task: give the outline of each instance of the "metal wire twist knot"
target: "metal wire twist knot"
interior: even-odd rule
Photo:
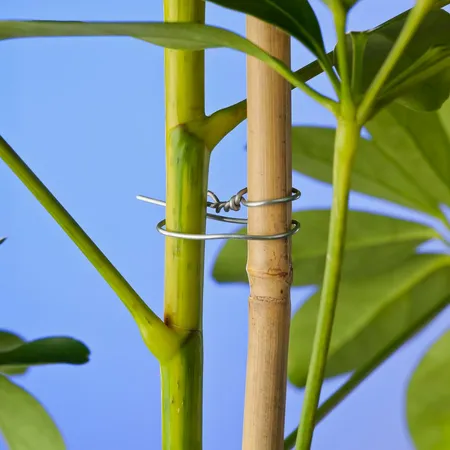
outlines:
[[[271,200],[249,201],[243,196],[247,193],[247,188],[243,188],[227,201],[221,201],[214,192],[208,190],[207,194],[213,201],[207,201],[205,206],[215,210],[216,214],[207,213],[207,218],[218,221],[237,224],[247,224],[247,219],[243,218],[235,218],[219,215],[220,212],[239,211],[241,206],[250,207],[258,207],[290,202],[297,200],[301,195],[300,191],[294,187],[290,196]],[[200,234],[185,233],[173,231],[165,229],[165,218],[156,225],[158,232],[168,237],[196,240],[231,239],[250,240],[270,240],[287,238],[297,233],[300,228],[300,224],[297,220],[292,220],[290,229],[286,232],[270,235],[253,235],[238,233]],[[167,206],[164,201],[140,195],[136,199],[161,206]]]

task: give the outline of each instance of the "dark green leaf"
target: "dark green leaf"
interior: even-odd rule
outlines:
[[[356,156],[352,176],[352,189],[359,192],[386,200],[439,217],[442,216],[439,204],[450,204],[450,112],[447,105],[447,115],[442,111],[438,113],[424,113],[416,112],[394,103],[384,110],[368,123],[367,127],[372,136],[372,141],[361,139]],[[292,139],[293,157],[293,168],[306,175],[331,184],[335,130],[315,127],[294,127]]]
[[[5,236],[4,238],[0,238],[0,245],[4,243],[5,242],[7,238]]]
[[[135,22],[96,22],[30,21],[0,21],[0,39],[8,39],[30,37],[86,36],[129,36],[143,40],[159,46],[175,49],[196,50],[225,47],[233,49],[250,55],[264,62],[292,83],[297,80],[296,76],[286,65],[243,37],[225,29],[194,23]]]
[[[341,284],[326,371],[326,377],[331,377],[350,372],[367,363],[382,349],[399,338],[418,318],[428,315],[439,304],[448,304],[450,288],[450,256],[420,254],[414,256],[394,269],[390,268],[384,273],[371,277],[355,280],[348,277],[343,279]],[[318,310],[320,292],[312,297],[296,312],[292,321],[289,350],[288,376],[291,382],[298,387],[304,387],[308,369]]]
[[[350,274],[356,277],[375,275],[390,268],[394,268],[413,254],[418,245],[438,235],[435,231],[420,224],[404,221],[384,216],[361,212],[351,211],[349,215],[343,271],[343,275]],[[328,210],[296,212],[293,217],[301,223],[301,231],[293,237],[292,254],[294,273],[293,285],[299,285],[319,284],[322,280],[324,268],[328,233],[329,214]],[[216,260],[213,275],[215,279],[221,282],[248,282],[245,268],[246,264],[247,248],[244,242],[235,240],[227,242]]]
[[[380,106],[398,96],[401,103],[413,109],[430,111],[438,109],[450,95],[450,59],[448,55],[450,48],[450,14],[443,10],[434,10],[428,14],[400,59],[380,96]],[[369,86],[384,62],[397,39],[403,27],[407,17],[406,13],[368,32],[362,64],[363,70],[358,73],[358,81],[352,80],[357,87],[355,95],[359,100]],[[408,69],[421,59],[422,65],[416,67],[415,75],[427,71],[430,76],[413,79]],[[442,55],[437,59],[435,53],[431,59],[432,50],[441,47]],[[391,89],[391,83],[397,79],[395,90]],[[350,35],[348,48],[352,51],[351,38]],[[398,81],[403,78],[404,82],[399,85]],[[428,52],[428,57],[423,59]]]
[[[22,388],[12,382],[0,374],[0,431],[3,435],[10,450],[30,450],[35,449],[44,450],[65,450],[64,440],[52,419],[43,407],[32,395]]]
[[[71,338],[65,337],[49,337],[23,343],[14,346],[8,349],[1,349],[0,354],[0,367],[24,365],[28,366],[48,364],[57,364],[61,363],[72,364],[83,364],[89,361],[89,349],[81,342]]]
[[[314,12],[307,0],[279,0],[275,1],[271,0],[208,0],[224,7],[256,17],[285,31],[292,36],[296,38],[317,56],[321,58],[325,55],[325,51],[322,37],[320,27]]]
[[[442,450],[450,447],[450,331],[446,331],[431,347],[419,364],[410,381],[407,394],[407,416],[409,429],[417,450]]]
[[[18,335],[8,331],[4,330],[0,330],[0,353],[14,349],[25,343],[24,339]],[[27,366],[14,366],[11,365],[7,366],[0,366],[0,373],[4,373],[8,375],[17,375],[25,373],[27,369]]]

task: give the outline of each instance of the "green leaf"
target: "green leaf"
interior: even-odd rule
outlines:
[[[65,450],[64,440],[52,419],[40,403],[28,392],[14,383],[4,376],[0,375],[0,430],[3,435],[10,450],[30,450],[34,449],[57,450]]]
[[[450,331],[447,331],[434,343],[420,362],[409,383],[407,394],[407,419],[410,432],[417,450],[442,450],[450,447]]]
[[[188,50],[200,50],[212,48],[230,48],[250,55],[264,62],[287,80],[298,87],[298,78],[286,65],[279,60],[271,56],[253,43],[241,36],[225,29],[196,23],[133,22],[75,22],[53,21],[0,21],[0,39],[7,39],[33,37],[92,36],[130,36],[160,46],[173,49]]]
[[[450,14],[443,10],[434,10],[429,13],[419,28],[394,69],[384,89],[380,94],[380,106],[385,105],[387,101],[393,100],[394,91],[388,92],[389,85],[396,79],[399,100],[402,104],[413,109],[430,111],[438,109],[450,95],[450,70],[448,56],[450,49]],[[408,14],[404,13],[397,17],[374,29],[366,32],[367,40],[362,58],[362,65],[363,69],[358,75],[358,81],[353,80],[353,85],[358,87],[355,91],[355,97],[360,100],[384,62],[396,41],[403,27]],[[417,60],[421,60],[421,65],[416,67],[415,75],[418,79],[412,79],[409,72],[411,67],[417,64]],[[437,58],[431,50],[441,47],[444,54]],[[351,34],[349,38],[348,49],[352,53]],[[429,76],[419,76],[421,72],[427,72]],[[404,83],[398,85],[398,80],[404,78]],[[356,62],[359,68],[361,61]],[[441,61],[446,58],[445,64]]]
[[[449,96],[450,92],[450,47],[436,47],[428,50],[401,73],[392,79],[384,88],[378,100],[377,104],[379,109],[395,100],[409,108],[419,111],[433,111],[438,110]]]
[[[441,108],[437,113],[437,116],[442,126],[446,133],[448,141],[450,142],[450,100],[447,100]]]
[[[391,165],[396,165],[417,187],[423,195],[429,197],[429,205],[434,204],[435,215],[439,218],[438,205],[444,203],[450,205],[450,139],[443,126],[440,117],[437,113],[428,113],[413,111],[396,103],[378,114],[376,118],[368,123],[366,127],[377,146],[391,161]],[[401,194],[405,196],[403,189]]]
[[[4,238],[0,238],[0,245],[4,243],[5,242],[7,238],[5,236]]]
[[[420,254],[412,256],[409,260],[393,269],[389,268],[383,273],[371,277],[356,279],[345,277],[341,283],[326,371],[326,377],[332,377],[350,372],[367,363],[382,349],[397,339],[413,324],[421,317],[428,315],[440,304],[448,304],[450,288],[450,256]],[[291,382],[298,387],[304,387],[308,369],[315,329],[320,297],[319,291],[311,297],[294,315],[291,325],[289,352],[288,375]]]
[[[376,116],[367,124],[367,128],[372,136],[372,140],[361,139],[356,156],[352,176],[352,190],[390,201],[441,218],[442,214],[439,205],[443,203],[450,205],[450,111],[447,105],[447,115],[442,111],[438,113],[429,113],[417,112],[397,104],[392,104]],[[293,168],[306,175],[321,181],[331,183],[335,129],[312,127],[294,127],[292,137],[293,159]]]
[[[14,349],[25,343],[24,339],[18,335],[8,331],[4,330],[0,330],[0,353]],[[28,368],[27,366],[15,366],[11,365],[7,366],[0,366],[0,372],[9,375],[18,375],[22,374],[26,372]]]
[[[435,231],[420,224],[396,219],[385,216],[369,214],[364,212],[350,211],[347,230],[346,247],[343,268],[343,276],[351,274],[356,277],[372,276],[389,269],[393,269],[414,253],[418,245],[438,235]],[[330,212],[326,210],[314,210],[295,213],[293,217],[301,223],[301,231],[293,236],[292,247],[292,258],[294,270],[293,285],[308,285],[321,283],[324,269],[327,243],[329,218]],[[214,278],[220,282],[249,282],[245,271],[247,246],[242,241],[227,241],[216,261],[213,272]]]
[[[64,337],[49,337],[27,342],[20,341],[20,344],[16,338],[16,344],[5,348],[0,348],[0,367],[19,366],[23,365],[28,366],[65,363],[78,365],[88,362],[89,358],[89,349],[81,342],[72,338]],[[9,338],[11,343],[11,336]]]
[[[325,49],[319,23],[312,8],[307,0],[269,0],[208,0],[213,3],[237,11],[256,17],[283,30],[300,41],[320,59],[325,56]]]

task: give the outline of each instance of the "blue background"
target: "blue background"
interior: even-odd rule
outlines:
[[[154,224],[163,217],[163,209],[134,200],[137,193],[165,198],[163,49],[128,38],[66,38],[7,41],[1,43],[0,133],[30,165],[155,311],[162,313],[164,239],[154,231]],[[31,339],[54,334],[72,335],[87,342],[93,352],[90,364],[81,367],[61,366],[38,368],[19,381],[37,396],[57,420],[71,450],[116,449],[156,449],[160,447],[159,366],[153,357],[148,353],[129,314],[89,263],[11,172],[0,161],[0,234],[10,238],[0,250],[1,328],[9,328]],[[214,259],[222,244],[214,241],[206,245],[205,317],[204,449],[240,449],[244,393],[247,326],[247,286],[219,285],[210,276]],[[448,326],[450,316],[448,311],[377,371],[317,428],[313,450],[412,450],[404,419],[404,391],[410,373],[430,343]],[[151,0],[2,0],[0,19],[109,20],[162,20],[162,2]],[[229,50],[210,50],[206,57],[208,113],[245,97],[245,56]],[[221,143],[212,156],[210,188],[225,198],[246,185],[245,122]],[[413,5],[411,0],[365,0],[351,13],[351,28],[360,30],[370,28]],[[312,101],[295,91],[293,105],[294,124],[334,125],[333,117]],[[296,174],[294,182],[304,192],[298,208],[324,207],[330,204],[331,188]],[[244,17],[208,4],[207,21],[244,34]],[[418,217],[405,209],[355,194],[350,201],[355,208],[388,212],[401,217]],[[297,425],[303,393],[289,387],[286,426],[287,433]],[[335,43],[329,14],[319,0],[312,2],[322,24],[329,50]],[[292,63],[295,69],[312,60],[308,53],[294,44]],[[304,300],[311,289],[292,289],[294,309]],[[329,87],[321,76],[312,85],[330,93]],[[324,394],[329,395],[342,380],[326,383]],[[212,223],[209,231],[218,230],[218,224]]]

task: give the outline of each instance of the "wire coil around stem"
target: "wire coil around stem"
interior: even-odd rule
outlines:
[[[216,214],[207,213],[207,218],[212,220],[230,223],[246,225],[248,220],[244,218],[234,218],[218,214],[221,212],[239,211],[241,206],[248,207],[256,207],[267,206],[276,204],[292,202],[300,198],[301,193],[297,188],[292,188],[292,192],[290,196],[269,200],[254,201],[250,202],[244,197],[247,192],[247,188],[243,188],[236,194],[226,201],[221,201],[214,192],[208,190],[207,195],[213,201],[207,201],[206,206],[211,209],[215,209]],[[288,231],[281,233],[269,235],[254,235],[235,233],[197,234],[170,231],[165,228],[166,220],[162,219],[156,226],[157,231],[163,235],[169,237],[196,240],[236,239],[241,240],[270,240],[287,238],[298,232],[300,228],[300,223],[293,219],[291,223],[291,227]],[[165,207],[166,203],[164,201],[140,195],[136,199],[149,203]]]

